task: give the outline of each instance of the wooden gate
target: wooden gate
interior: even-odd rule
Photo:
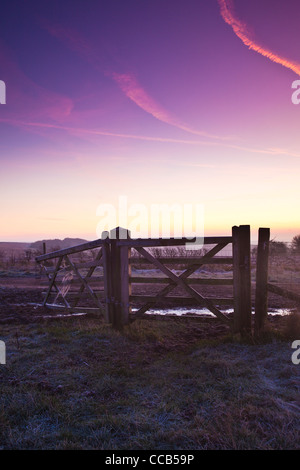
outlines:
[[[203,242],[204,247],[210,245],[210,249],[199,256],[156,256],[150,249],[165,247],[188,247],[194,240],[185,238],[131,239],[128,230],[117,228],[108,233],[103,234],[102,239],[39,256],[35,260],[42,265],[50,281],[42,305],[52,308],[59,308],[74,312],[83,311],[91,311],[101,313],[106,321],[119,329],[130,321],[142,317],[152,306],[158,306],[165,301],[180,305],[193,301],[195,305],[207,308],[215,316],[243,335],[251,334],[251,291],[250,268],[250,226],[234,226],[232,230],[232,236],[216,237],[204,237]],[[199,269],[208,264],[226,265],[231,266],[232,278],[193,277]],[[224,298],[208,297],[199,291],[203,285],[220,286],[232,286],[232,296]],[[153,266],[161,275],[148,277],[132,275],[132,268],[136,263]],[[132,286],[139,284],[162,286],[158,292],[150,295],[132,294]],[[225,305],[232,305],[234,311],[233,320],[221,309]],[[229,244],[233,245],[231,256],[220,256],[220,252]],[[88,296],[90,305],[79,307],[80,301]],[[134,313],[132,308],[133,301],[142,304]],[[172,296],[173,291],[179,287],[184,294]],[[89,253],[88,259],[80,259],[83,253]],[[172,269],[180,264],[180,274]],[[57,258],[55,266],[48,267]],[[77,286],[77,290],[73,291],[72,286]],[[58,300],[64,304],[58,304]]]

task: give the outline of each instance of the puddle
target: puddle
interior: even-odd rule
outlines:
[[[67,317],[84,316],[88,314],[85,312],[81,312],[83,313],[78,313],[62,314],[44,315],[40,316],[40,318],[63,318]]]
[[[172,308],[166,308],[162,309],[156,308],[149,309],[145,314],[152,315],[174,315],[178,316],[191,315],[196,315],[208,317],[215,317],[215,315],[207,309],[205,308],[179,307],[174,307]],[[288,309],[280,308],[270,308],[268,312],[269,315],[276,315],[285,316],[290,314],[294,310],[287,308]],[[83,312],[60,314],[46,315],[42,315],[43,318],[54,318],[76,316],[83,316],[88,314],[85,312],[83,307]],[[39,307],[42,307],[42,304],[34,303],[21,303],[19,304],[12,304],[15,306],[33,306],[35,310]],[[233,308],[220,311],[225,314],[233,314]],[[138,308],[132,308],[132,313],[138,312]],[[59,305],[58,304],[57,308],[63,309],[63,306]],[[254,308],[251,313],[253,314],[255,313]]]
[[[157,309],[149,309],[146,313],[150,315],[152,314],[161,315],[174,315],[181,316],[189,314],[196,315],[215,317],[215,315],[206,308],[200,308],[178,307],[173,308]],[[271,315],[279,315],[283,316],[291,314],[292,309],[280,309],[282,308],[272,309],[270,307],[268,314]],[[233,314],[233,309],[222,310],[222,313],[229,314]],[[139,310],[136,308],[132,308],[133,313]],[[252,314],[255,314],[254,310],[252,310]]]

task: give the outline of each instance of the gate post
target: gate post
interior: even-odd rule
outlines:
[[[104,242],[102,246],[103,273],[104,281],[105,310],[105,321],[108,323],[112,323],[113,312],[112,295],[112,290],[111,267],[111,253],[109,236],[109,232],[103,232],[101,237]]]
[[[110,253],[111,259],[111,283],[112,299],[113,303],[112,308],[112,313],[111,317],[112,325],[115,329],[121,330],[123,326],[129,322],[129,312],[130,314],[129,298],[131,293],[130,276],[131,269],[130,258],[131,248],[126,245],[122,246],[122,240],[128,240],[130,237],[130,232],[124,228],[118,227],[110,231],[110,241],[111,249]]]
[[[240,302],[240,285],[239,268],[240,262],[239,257],[240,259],[239,246],[239,226],[232,226],[232,243],[233,265],[233,285],[234,307],[233,330],[234,333],[238,333],[240,330],[240,316],[241,318],[240,309],[241,311]]]
[[[250,225],[233,226],[232,228],[233,258],[233,279],[234,301],[234,317],[233,328],[235,333],[240,333],[242,337],[247,337],[251,336],[251,312],[252,308],[251,301],[251,277],[250,254]]]
[[[255,335],[259,335],[263,331],[265,323],[268,313],[268,292],[267,288],[268,278],[268,266],[269,250],[270,228],[259,228],[259,234],[257,251],[256,274],[256,283],[255,306]]]

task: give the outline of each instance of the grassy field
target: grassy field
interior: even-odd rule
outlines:
[[[295,324],[289,327],[293,334],[287,332],[287,325],[275,333],[270,333],[265,344],[243,344],[231,338],[216,321],[202,320],[136,321],[119,334],[95,319],[75,317],[62,320],[44,320],[30,324],[1,325],[0,339],[6,342],[8,364],[0,366],[1,393],[0,404],[0,441],[2,449],[168,449],[296,449],[300,447],[299,419],[300,415],[299,388],[300,366],[291,363],[291,339],[296,333]],[[209,328],[211,333],[210,340],[206,333]]]
[[[7,363],[0,366],[0,448],[5,449],[193,450],[202,449],[300,449],[300,366],[292,363],[292,341],[300,338],[299,317],[270,317],[269,331],[259,344],[246,344],[231,336],[227,327],[216,319],[198,319],[138,320],[118,333],[94,317],[46,318],[42,316],[50,314],[35,306],[43,300],[42,292],[46,284],[31,256],[18,261],[12,252],[8,258],[0,257],[0,340],[6,341]],[[299,256],[271,255],[269,270],[269,280],[299,293]],[[269,306],[296,307],[292,303],[281,297],[269,295]],[[209,269],[200,276],[229,277],[232,273]],[[214,287],[214,295],[223,295],[220,287]],[[252,273],[255,278],[255,264]]]

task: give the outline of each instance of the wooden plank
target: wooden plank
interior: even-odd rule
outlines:
[[[160,238],[152,239],[148,238],[146,239],[136,239],[118,240],[118,246],[129,246],[133,248],[138,247],[148,247],[171,246],[181,246],[186,245],[189,251],[188,245],[196,241],[196,238],[191,239],[185,238]],[[203,244],[214,244],[225,243],[227,244],[232,242],[232,236],[224,236],[222,237],[205,237],[201,240]]]
[[[37,262],[43,261],[59,257],[76,253],[83,251],[90,250],[102,246],[105,240],[99,239],[93,241],[77,245],[76,246],[60,250],[41,255],[35,258]]]
[[[92,285],[97,285],[103,282],[104,282],[104,276],[100,276],[98,277],[94,276],[89,278],[89,284]],[[77,287],[75,286],[81,286],[82,284],[81,280],[74,278],[70,281],[71,286]],[[58,276],[56,282],[60,282],[64,279],[62,277],[58,278]]]
[[[159,297],[155,295],[135,295],[131,295],[129,300],[133,301],[148,302],[155,305],[158,301],[163,302],[170,301],[182,305],[186,305],[194,301],[193,297],[170,296]],[[215,304],[224,305],[233,305],[233,298],[217,298],[209,297],[204,300],[209,300]],[[200,300],[197,300],[197,305],[204,307],[206,306],[205,302],[200,303]]]
[[[227,279],[207,278],[190,278],[185,281],[190,285],[233,285],[233,279]],[[136,277],[131,277],[130,279],[132,283],[146,284],[150,283],[151,284],[170,284],[170,282],[169,278],[156,277],[147,277],[140,276]]]
[[[257,251],[256,274],[256,281],[255,304],[255,334],[258,335],[263,331],[264,327],[268,314],[268,291],[267,287],[268,279],[268,268],[269,250],[270,228],[259,228],[258,244]]]
[[[212,258],[203,256],[199,258],[195,257],[159,257],[157,258],[161,263],[169,265],[191,265],[199,263],[202,265],[207,264],[233,264],[233,257],[221,257]],[[149,260],[144,260],[146,259],[135,257],[131,257],[131,265],[139,264],[144,265],[150,265]]]
[[[231,322],[220,310],[215,307],[211,301],[205,298],[191,287],[185,283],[183,279],[177,276],[160,262],[159,260],[155,258],[151,255],[143,248],[139,247],[137,251],[154,264],[159,269],[165,274],[170,277],[171,280],[185,290],[193,297],[200,302],[204,302],[205,306],[213,313],[219,318],[226,322]]]
[[[300,295],[282,288],[273,284],[269,283],[267,283],[267,287],[268,291],[296,302],[299,303],[300,301]]]
[[[98,285],[99,283],[104,282],[104,276],[93,276],[95,277],[90,277],[89,280],[90,284],[94,284]],[[72,285],[77,286],[75,285],[80,285],[82,284],[80,280],[78,279],[73,279],[71,282]]]
[[[100,298],[104,298],[104,290],[95,290],[93,289],[94,294],[100,297]],[[71,291],[69,290],[67,294],[67,296],[73,298],[77,296],[78,296],[78,291]],[[42,295],[44,295],[46,294],[45,290],[43,293],[42,291]],[[55,293],[53,291],[51,294],[55,295]],[[85,295],[85,291],[84,293],[83,291],[82,295]],[[87,296],[89,294],[87,293],[86,293]],[[70,307],[72,306],[70,305],[69,305]]]

